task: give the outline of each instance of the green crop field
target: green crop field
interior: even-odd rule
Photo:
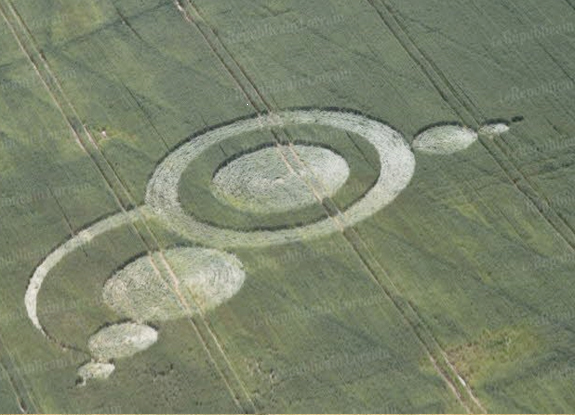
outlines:
[[[562,413],[575,411],[575,35],[575,0],[0,0],[0,413]]]

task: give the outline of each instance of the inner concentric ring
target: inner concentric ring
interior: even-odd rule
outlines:
[[[310,111],[288,111],[239,121],[203,134],[184,144],[168,156],[157,168],[148,185],[145,203],[172,229],[183,236],[215,247],[256,246],[265,246],[290,242],[305,238],[327,235],[365,219],[392,201],[408,184],[414,172],[415,160],[411,151],[401,134],[384,124],[356,114],[327,111],[314,110]],[[299,227],[274,231],[254,231],[246,232],[216,227],[199,221],[185,212],[179,200],[179,184],[186,167],[211,146],[243,133],[281,126],[313,124],[328,126],[357,134],[365,139],[374,146],[379,155],[381,170],[377,182],[363,197],[341,214],[337,214],[337,223],[331,216],[315,223]]]

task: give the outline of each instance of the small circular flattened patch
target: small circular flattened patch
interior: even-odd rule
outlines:
[[[115,365],[111,363],[105,363],[89,362],[78,369],[78,376],[81,378],[83,386],[89,379],[106,379],[113,373],[115,369]]]
[[[491,123],[493,124],[488,124],[481,127],[479,131],[480,134],[482,134],[490,136],[496,136],[504,133],[509,131],[510,129],[509,125],[505,123]]]
[[[444,125],[430,128],[418,135],[413,142],[413,148],[422,152],[436,154],[451,154],[466,149],[478,139],[478,135],[475,131],[465,127],[454,125]]]
[[[103,328],[90,338],[88,345],[93,356],[100,362],[106,362],[113,359],[128,357],[147,349],[157,341],[158,337],[157,331],[151,327],[145,325],[133,323],[123,323]]]

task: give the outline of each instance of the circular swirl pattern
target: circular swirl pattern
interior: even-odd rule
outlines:
[[[317,198],[306,183],[310,181],[318,183],[321,198],[332,197],[344,185],[351,171],[344,158],[330,150],[320,147],[305,145],[274,146],[261,149],[245,155],[235,160],[218,170],[213,179],[214,195],[223,202],[231,205],[236,209],[265,214],[271,212],[286,212],[317,203]]]
[[[120,315],[141,323],[155,321],[162,321],[180,318],[215,308],[235,295],[240,289],[245,279],[245,275],[240,262],[235,256],[217,250],[198,248],[176,248],[165,251],[164,255],[177,281],[179,292],[175,292],[174,284],[170,279],[170,275],[164,275],[156,269],[148,256],[140,257],[119,271],[105,284],[103,292],[104,302]],[[155,263],[163,263],[158,259]]]
[[[386,125],[356,114],[315,110],[312,111],[288,111],[236,122],[201,135],[186,143],[168,156],[157,168],[148,185],[146,203],[155,214],[160,218],[174,231],[187,238],[220,248],[245,246],[258,247],[287,243],[310,237],[327,235],[365,219],[392,201],[410,183],[415,167],[415,157],[401,134]],[[179,200],[179,184],[186,167],[208,148],[234,136],[253,131],[303,124],[314,124],[333,127],[360,135],[374,146],[379,154],[381,169],[377,182],[363,197],[344,212],[337,215],[337,221],[330,217],[315,223],[295,228],[272,231],[261,231],[243,232],[216,227],[199,221],[185,212]]]

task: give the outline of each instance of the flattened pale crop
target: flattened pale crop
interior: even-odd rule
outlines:
[[[344,184],[348,178],[350,171],[345,159],[330,150],[319,147],[296,145],[291,149],[284,147],[271,147],[262,149],[238,158],[218,171],[213,180],[214,194],[221,200],[241,210],[265,213],[270,212],[284,212],[319,202],[307,182],[314,181],[320,182],[319,190],[321,198],[333,196]]]

